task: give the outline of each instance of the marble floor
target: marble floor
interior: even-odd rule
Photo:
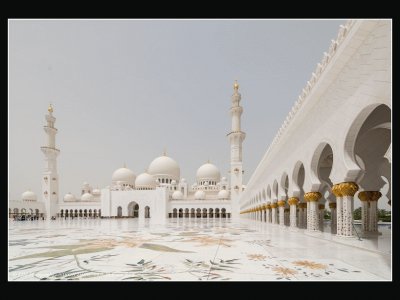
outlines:
[[[123,219],[76,219],[72,220],[37,221],[9,221],[9,281],[59,280],[102,281],[134,281],[138,280],[169,281],[227,280],[240,281],[378,281],[391,280],[391,255],[368,250],[305,234],[301,231],[295,232],[273,225],[247,220],[232,221],[228,219],[215,220],[193,219],[171,219],[162,224],[153,224],[151,220]]]

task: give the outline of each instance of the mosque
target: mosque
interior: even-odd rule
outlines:
[[[329,226],[329,232],[342,240],[357,235],[368,237],[380,235],[378,228],[378,203],[387,202],[391,207],[392,197],[392,129],[392,66],[392,25],[390,20],[351,20],[341,25],[337,35],[319,62],[247,183],[247,188],[243,184],[242,145],[246,135],[241,129],[241,117],[243,109],[240,105],[239,85],[235,81],[230,112],[232,124],[231,131],[227,136],[230,143],[230,160],[229,179],[222,177],[218,168],[209,162],[201,166],[197,171],[196,182],[189,186],[185,179],[180,177],[180,167],[176,161],[165,154],[151,161],[147,172],[137,176],[126,167],[118,169],[112,174],[111,185],[100,190],[94,189],[87,183],[83,184],[79,200],[73,194],[66,194],[61,201],[58,194],[59,180],[57,170],[57,157],[60,151],[55,147],[55,137],[57,130],[54,125],[53,107],[49,107],[44,128],[48,138],[48,144],[41,148],[45,156],[46,166],[42,176],[42,193],[39,198],[30,190],[22,194],[22,201],[10,201],[10,217],[28,214],[47,218],[54,217],[123,217],[164,219],[169,218],[239,218],[248,219],[295,231],[303,230],[313,235],[323,233]],[[354,205],[361,206],[361,234],[354,227]]]
[[[97,218],[153,218],[159,220],[170,218],[229,218],[239,215],[238,197],[245,188],[243,184],[242,151],[242,143],[245,138],[245,133],[241,131],[241,116],[243,109],[240,105],[241,96],[238,84],[236,80],[233,87],[232,104],[230,111],[232,120],[231,132],[227,134],[231,148],[230,183],[226,177],[221,177],[221,173],[217,166],[208,161],[197,169],[196,176],[196,182],[190,185],[181,177],[179,164],[164,152],[162,156],[156,158],[150,163],[146,172],[136,176],[132,170],[124,166],[114,171],[111,177],[110,185],[100,189],[95,189],[85,181],[81,188],[81,195],[77,196],[68,193],[61,198],[59,194],[59,177],[57,169],[57,160],[60,150],[56,148],[55,137],[58,131],[55,125],[54,111],[51,104],[48,108],[48,113],[45,117],[46,123],[44,130],[47,136],[47,145],[41,147],[45,160],[45,169],[42,175],[42,192],[39,198],[34,192],[29,190],[23,193],[20,201],[10,201],[9,212],[9,217],[28,218],[36,217],[45,218]]]

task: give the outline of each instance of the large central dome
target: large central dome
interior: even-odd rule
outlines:
[[[218,168],[213,164],[209,163],[205,163],[207,164],[203,164],[197,171],[196,176],[198,182],[201,181],[207,180],[208,181],[215,181],[218,183],[220,180],[220,172]]]
[[[179,181],[180,175],[180,168],[177,162],[171,158],[167,156],[160,156],[153,160],[149,166],[148,171],[148,173],[152,175],[157,177],[160,176],[167,176],[178,181]]]

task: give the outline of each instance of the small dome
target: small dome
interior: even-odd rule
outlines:
[[[222,177],[221,180],[221,182],[226,182],[227,180],[227,178],[226,177]]]
[[[135,174],[129,169],[124,167],[118,169],[113,173],[112,178],[113,183],[118,183],[116,182],[121,181],[122,185],[123,184],[135,185],[134,184],[136,178]]]
[[[101,194],[101,191],[98,189],[93,189],[92,193],[93,195],[97,195]]]
[[[176,185],[176,180],[172,180],[171,183],[172,185]]]
[[[205,195],[206,196],[204,191],[200,190],[196,192],[194,196],[196,200],[200,200],[205,199]]]
[[[164,176],[166,175],[172,177],[172,179],[179,180],[180,176],[180,168],[177,162],[171,158],[167,156],[160,156],[153,160],[150,164],[148,169],[148,173],[154,176]]]
[[[64,199],[63,197],[64,202],[72,202],[76,201],[76,199],[74,195],[70,193],[66,193],[68,194],[65,194]]]
[[[205,163],[207,164],[203,164],[197,171],[196,175],[197,181],[206,180],[211,181],[215,181],[219,182],[220,180],[220,172],[218,168],[214,165],[210,163]]]
[[[135,186],[136,188],[140,188],[155,189],[157,184],[156,181],[153,176],[147,173],[143,173],[139,175],[138,175],[137,179],[136,177]]]
[[[186,179],[184,178],[183,178],[179,181],[182,183],[186,183]]]
[[[205,181],[204,184],[204,186],[209,186],[209,182],[207,181]]]
[[[27,191],[25,191],[21,196],[22,200],[25,201],[36,201],[37,199],[37,197],[35,193],[29,190]]]
[[[218,199],[222,200],[223,199],[228,199],[229,197],[229,192],[226,190],[223,190],[219,191],[218,195]]]
[[[81,197],[81,201],[92,201],[93,199],[93,195],[89,193],[84,193]]]
[[[175,191],[172,195],[172,199],[175,200],[179,200],[183,199],[183,195],[181,191]]]

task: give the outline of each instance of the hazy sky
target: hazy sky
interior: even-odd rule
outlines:
[[[239,81],[243,108],[242,129],[247,135],[243,145],[243,159],[246,184],[310,76],[345,20],[10,20],[9,25],[9,184],[11,199],[20,199],[20,194],[29,188],[41,196],[41,176],[45,163],[39,147],[45,145],[44,118],[49,102],[53,103],[58,131],[56,143],[61,152],[57,162],[60,179],[60,196],[70,191],[78,197],[83,180],[98,188],[110,185],[112,172],[124,163],[138,175],[143,172],[154,158],[161,155],[165,146],[168,155],[175,159],[181,167],[181,174],[190,184],[194,182],[197,168],[209,159],[219,167],[223,176],[228,176],[230,149],[226,135],[230,130],[231,122],[229,112],[234,79]]]

